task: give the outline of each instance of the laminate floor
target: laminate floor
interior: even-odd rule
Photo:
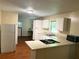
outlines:
[[[28,37],[26,38],[19,38],[19,42],[16,47],[16,51],[14,52],[2,54],[0,54],[0,59],[29,59],[30,50],[26,44],[25,41],[30,40],[32,39]]]

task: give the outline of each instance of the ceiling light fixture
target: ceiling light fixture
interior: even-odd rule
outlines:
[[[33,12],[33,10],[27,10],[27,13],[32,14]]]
[[[26,9],[27,13],[32,14],[34,11],[35,10],[31,7],[29,7]]]

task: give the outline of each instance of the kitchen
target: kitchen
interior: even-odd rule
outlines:
[[[50,57],[55,59],[55,58],[57,59],[60,58],[60,59],[63,59],[64,57],[62,57],[62,54],[63,54],[63,56],[65,56],[66,59],[75,59],[75,58],[78,58],[78,56],[77,56],[78,54],[77,54],[78,52],[77,53],[78,45],[74,44],[74,42],[71,42],[71,40],[67,40],[67,35],[71,35],[71,36],[73,35],[73,36],[78,36],[79,33],[78,30],[79,28],[78,27],[76,27],[79,24],[79,22],[78,22],[79,20],[78,20],[78,17],[79,16],[78,13],[79,13],[79,11],[75,11],[75,12],[63,13],[58,15],[54,15],[54,16],[39,17],[34,19],[34,20],[32,20],[33,21],[33,37],[32,37],[34,41],[25,41],[26,43],[29,47],[31,51],[31,54],[30,54],[31,56],[30,57],[31,57],[31,59],[35,58],[34,59],[36,58],[39,59],[39,58],[42,59],[43,58],[43,59],[46,59],[47,57],[44,58],[43,56],[46,56],[44,53],[45,53],[45,51],[43,51],[43,53],[40,52],[42,50],[45,50],[46,49],[46,51],[51,52],[52,49],[55,47],[59,47],[56,49],[56,51],[55,50],[52,50],[56,52],[52,52],[51,55],[50,55],[50,53],[47,54],[47,56],[51,56],[53,53],[57,53],[56,56],[58,55],[59,57],[54,57],[55,55],[51,57]],[[72,57],[66,57],[66,56],[72,56]],[[58,53],[61,53],[61,55],[59,54]],[[42,56],[39,56],[39,55],[42,55]],[[75,28],[77,28],[76,30]],[[77,40],[79,40],[79,38]],[[39,57],[37,57],[38,55]],[[36,54],[39,54],[39,55]],[[74,40],[73,38],[72,38]],[[69,55],[69,54],[71,54]],[[60,47],[61,47],[61,48]],[[77,48],[77,49],[76,49]],[[50,51],[49,50],[50,50]],[[63,50],[64,50],[64,51]],[[39,51],[39,52],[38,51]],[[61,51],[61,52],[60,52]],[[62,51],[63,51],[63,52]],[[68,51],[69,51],[69,52]],[[62,53],[61,52],[62,52]],[[40,53],[40,54],[39,54]],[[42,54],[43,54],[43,55]],[[36,56],[37,55],[37,56]],[[75,56],[76,55],[76,56]]]
[[[0,30],[1,28],[0,37],[1,35],[0,40],[0,59],[79,59],[79,44],[77,43],[79,40],[79,26],[78,28],[79,22],[79,9],[78,4],[79,6],[79,2],[78,0],[74,1],[76,0],[45,0],[27,0],[0,0]],[[20,36],[22,37],[21,41],[23,38],[23,37],[32,36],[31,40],[31,42],[29,38],[25,39],[25,41],[21,42],[22,41],[18,42],[18,36]],[[24,13],[23,18],[19,19],[20,15],[21,12],[23,15]],[[33,35],[31,35],[27,32],[33,32]],[[18,24],[18,23],[21,24],[21,27],[18,27]],[[19,21],[22,21],[23,23],[19,23]],[[19,30],[20,32],[18,32],[18,28],[19,28]],[[33,18],[34,17],[36,18]],[[30,41],[27,41],[28,40]]]
[[[29,47],[31,51],[31,59],[54,59],[52,58],[56,59],[60,58],[58,59],[64,59],[62,58],[67,59],[74,59],[78,58],[78,53],[77,55],[78,51],[77,53],[78,45],[74,43],[79,41],[79,37],[78,37],[75,39],[74,39],[71,37],[75,37],[78,36],[78,32],[75,32],[79,29],[75,29],[73,32],[72,28],[76,28],[77,25],[75,25],[79,23],[77,18],[79,11],[76,12],[72,12],[58,15],[54,16],[48,16],[47,18],[43,18],[43,17],[36,20],[34,20],[34,22],[33,27],[34,25],[33,30],[34,30],[33,33],[34,31],[33,35],[34,35],[33,37],[34,41],[26,41],[26,43]],[[51,29],[49,25],[50,25],[51,22],[56,22],[57,24],[57,29],[55,33],[54,29],[52,33],[50,29]],[[70,35],[71,35],[69,39],[67,39],[69,34]],[[51,44],[51,39],[54,40]],[[73,23],[75,20],[76,24]],[[41,30],[41,26],[43,27]],[[73,39],[72,41],[71,38]]]

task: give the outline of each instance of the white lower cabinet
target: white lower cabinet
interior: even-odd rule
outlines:
[[[61,46],[48,48],[40,49],[35,50],[31,50],[30,57],[30,59],[75,59],[75,45],[64,45],[66,46]]]

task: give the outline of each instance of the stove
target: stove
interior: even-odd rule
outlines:
[[[50,44],[59,43],[59,42],[52,39],[47,39],[43,40],[39,40],[42,42],[46,44]]]

